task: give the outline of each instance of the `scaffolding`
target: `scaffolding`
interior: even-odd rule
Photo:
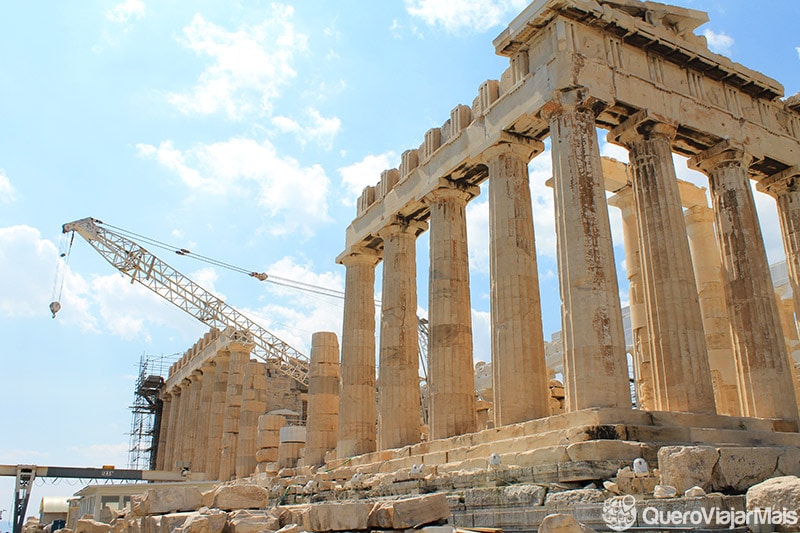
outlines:
[[[165,377],[171,364],[178,360],[181,354],[163,355],[153,355],[141,354],[139,365],[139,372],[136,382],[133,403],[130,407],[132,415],[128,456],[129,468],[140,470],[155,470],[162,406],[162,402],[159,396],[165,382]]]

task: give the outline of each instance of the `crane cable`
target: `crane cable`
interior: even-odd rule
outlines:
[[[169,251],[181,256],[189,257],[208,264],[247,275],[256,279],[277,285],[326,296],[344,299],[344,292],[286,278],[243,268],[223,261],[199,254],[194,253],[185,248],[179,247],[106,223],[101,223],[105,226],[136,241],[141,241],[153,246]]]
[[[63,233],[61,237],[59,247],[59,255],[57,259],[56,271],[54,279],[53,290],[53,298],[49,306],[53,318],[55,318],[57,313],[61,308],[60,302],[66,277],[67,269],[75,235],[74,231],[69,238]]]

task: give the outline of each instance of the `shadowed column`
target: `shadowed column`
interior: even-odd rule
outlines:
[[[677,126],[642,112],[635,115],[609,133],[609,140],[629,148],[640,243],[641,258],[654,374],[654,406],[655,410],[703,413],[715,413],[714,398],[705,337],[679,191],[672,158],[671,143]]]
[[[733,347],[739,372],[739,385],[742,415],[746,416],[795,420],[798,416],[794,385],[764,245],[748,175],[748,166],[751,159],[742,148],[723,142],[691,158],[689,165],[708,174],[715,217],[720,238],[725,292],[733,337]]]

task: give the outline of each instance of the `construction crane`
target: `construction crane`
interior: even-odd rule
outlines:
[[[93,218],[85,218],[62,225],[63,234],[71,233],[80,235],[114,267],[135,282],[140,283],[164,299],[182,309],[208,326],[222,330],[229,326],[248,334],[254,344],[253,355],[268,363],[279,372],[308,387],[309,362],[308,357],[199,285],[120,232],[111,229],[101,221]],[[57,297],[50,305],[51,312],[55,315],[61,307]],[[268,279],[266,273],[251,272],[249,275],[262,280]],[[176,251],[181,255],[189,255],[189,250],[181,249]]]
[[[107,224],[93,218],[85,218],[62,225],[63,234],[72,233],[68,248],[62,250],[60,255],[68,260],[75,233],[79,234],[113,266],[131,278],[131,282],[137,281],[168,301],[174,304],[211,327],[223,328],[229,326],[249,332],[255,343],[254,354],[271,364],[279,371],[307,386],[308,382],[308,361],[307,357],[259,326],[240,312],[215,296],[138,244],[134,239],[145,242],[153,246],[173,251],[179,255],[189,257],[283,287],[344,300],[343,292],[261,272],[256,272],[198,254]],[[427,381],[428,323],[426,319],[418,317],[418,341],[420,365],[423,381]],[[49,308],[54,317],[61,308],[60,295],[64,272],[60,270],[55,274],[54,299]]]

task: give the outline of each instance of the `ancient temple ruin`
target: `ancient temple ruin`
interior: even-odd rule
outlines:
[[[630,409],[625,347],[605,190],[616,192],[610,203],[623,209],[633,309],[634,345],[647,409],[680,413],[727,414],[784,421],[794,428],[798,417],[794,383],[749,180],[777,197],[793,289],[797,285],[797,244],[793,224],[798,211],[794,180],[798,174],[800,122],[797,96],[784,101],[780,83],[712,52],[693,30],[708,20],[701,12],[646,1],[532,2],[494,42],[496,52],[509,58],[509,67],[498,79],[484,82],[471,106],[457,105],[441,127],[428,130],[419,148],[403,151],[401,167],[383,172],[377,185],[365,188],[338,261],[347,268],[345,318],[342,336],[342,400],[337,453],[340,457],[415,444],[419,437],[415,336],[415,237],[430,230],[429,314],[430,434],[433,440],[469,433],[475,429],[465,205],[480,192],[476,186],[488,178],[490,234],[494,424],[498,427],[547,416],[547,371],[544,358],[534,236],[527,167],[549,136],[552,149],[567,412],[596,408]],[[673,152],[690,158],[689,165],[707,175],[713,204],[683,202],[672,159]],[[630,173],[624,181],[604,179],[596,127],[608,130],[607,139],[630,150]],[[374,414],[375,319],[371,301],[375,265],[383,260],[380,366],[380,407]],[[712,310],[711,298],[725,305]],[[713,375],[718,381],[716,404]]]
[[[795,315],[800,316],[800,191],[800,96],[785,98],[780,83],[711,51],[694,30],[707,21],[705,12],[639,0],[535,0],[494,41],[495,52],[510,61],[497,80],[484,81],[471,105],[457,104],[441,127],[428,130],[420,147],[403,151],[400,167],[384,171],[375,185],[364,189],[338,261],[347,269],[340,365],[335,335],[315,334],[311,369],[320,380],[309,384],[307,438],[296,440],[300,470],[257,444],[259,428],[273,444],[282,422],[258,422],[269,411],[263,399],[243,399],[250,387],[265,387],[265,369],[248,362],[246,339],[229,338],[212,365],[213,387],[202,363],[176,367],[168,383],[159,468],[171,469],[190,456],[191,468],[220,480],[251,475],[283,503],[403,495],[409,491],[462,493],[449,506],[458,525],[503,525],[503,519],[477,524],[480,511],[494,504],[462,494],[488,484],[583,483],[611,478],[637,458],[662,467],[662,479],[688,490],[669,473],[674,447],[703,445],[711,454],[715,477],[705,488],[736,491],[775,475],[800,474],[800,439],[794,367],[784,338],[797,339],[795,319],[783,319],[775,295],[750,182],[777,199]],[[564,413],[553,414],[550,376],[545,357],[528,164],[551,144],[562,323]],[[477,423],[487,406],[476,405],[465,207],[487,179],[490,220],[492,424]],[[428,379],[428,435],[423,441],[418,354],[416,238],[430,231]],[[632,409],[625,339],[609,219],[609,205],[621,210],[631,305],[632,347],[638,406]],[[177,421],[202,408],[220,440],[199,451],[203,437]],[[708,176],[709,207],[704,189],[677,180],[672,153],[688,157],[690,166]],[[629,150],[629,165],[600,158],[598,128],[607,131],[607,140]],[[770,465],[737,478],[728,465],[757,457],[770,457]],[[383,262],[380,345],[376,347],[375,268]],[[537,525],[546,513],[519,519]],[[527,495],[542,505],[544,494]]]

